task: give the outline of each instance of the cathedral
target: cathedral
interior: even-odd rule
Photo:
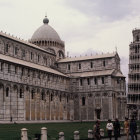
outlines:
[[[127,113],[126,94],[126,86],[125,77],[122,73],[120,67],[120,58],[117,52],[98,55],[75,57],[65,57],[65,43],[61,39],[58,34],[49,24],[49,20],[46,16],[43,20],[43,25],[36,30],[29,41],[25,41],[2,32],[0,32],[0,121],[2,122],[6,121],[23,122],[35,122],[58,121],[92,121],[98,119],[103,120],[119,118],[122,121]]]

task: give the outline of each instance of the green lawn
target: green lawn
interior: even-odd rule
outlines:
[[[94,122],[81,122],[83,123],[77,122],[73,122],[69,123],[53,123],[35,124],[0,124],[0,140],[19,140],[20,138],[20,133],[22,128],[27,128],[28,130],[28,136],[32,138],[34,138],[34,136],[36,133],[40,133],[40,131],[42,127],[46,127],[48,130],[48,136],[49,134],[48,140],[56,140],[54,139],[58,138],[58,133],[61,131],[63,131],[65,135],[65,139],[68,140],[74,139],[73,138],[73,132],[76,130],[80,131],[80,138],[87,138],[87,134],[88,130],[93,128],[93,126]],[[101,122],[101,128],[105,129],[106,122]]]

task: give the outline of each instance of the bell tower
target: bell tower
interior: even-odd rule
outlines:
[[[129,46],[129,66],[128,83],[128,100],[127,104],[128,108],[128,112],[129,118],[132,118],[140,120],[140,29],[135,29],[132,31],[133,37],[133,41]]]
[[[137,43],[138,42],[140,41],[140,29],[135,29],[132,31],[133,37],[133,42]]]

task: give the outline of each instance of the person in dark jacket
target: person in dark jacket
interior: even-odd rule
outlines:
[[[101,138],[100,133],[100,124],[99,120],[97,120],[93,128],[94,135],[94,139],[96,140],[100,140],[100,136]]]
[[[120,123],[118,119],[116,118],[114,123],[113,124],[114,130],[114,134],[115,140],[118,140],[118,138],[120,135]]]
[[[136,132],[137,128],[137,124],[135,120],[133,119],[131,119],[130,124],[130,128],[131,140],[134,140],[134,136],[135,136],[135,140],[137,140],[137,136]]]

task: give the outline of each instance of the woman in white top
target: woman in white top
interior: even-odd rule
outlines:
[[[112,137],[113,125],[110,119],[109,119],[107,124],[106,127],[109,139],[111,140]]]

